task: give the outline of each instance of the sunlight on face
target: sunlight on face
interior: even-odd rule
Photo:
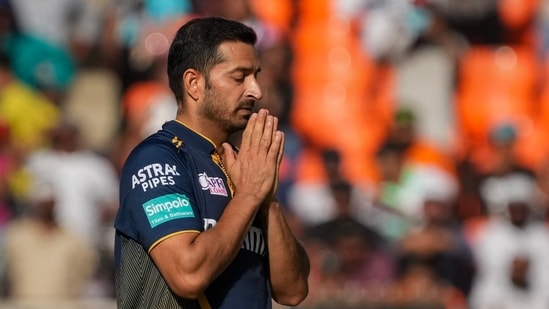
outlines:
[[[231,133],[244,129],[255,105],[256,101],[260,100],[262,96],[256,77],[259,71],[259,61],[255,50],[252,46],[238,42],[226,42],[219,46],[219,53],[223,55],[224,61],[214,66],[209,73],[209,77],[206,81],[204,99],[199,109],[199,114],[206,119],[210,120],[223,128],[224,131]]]

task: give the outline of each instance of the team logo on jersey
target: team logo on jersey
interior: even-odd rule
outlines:
[[[171,220],[182,218],[194,218],[195,216],[194,212],[188,197],[182,194],[168,194],[150,200],[142,205],[148,220],[152,228]]]
[[[209,177],[205,172],[203,173],[198,174],[198,179],[202,189],[203,191],[209,190],[211,194],[215,195],[228,196],[228,193],[226,187],[222,178],[218,177]]]

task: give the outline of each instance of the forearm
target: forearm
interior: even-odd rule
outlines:
[[[305,250],[294,236],[289,227],[278,202],[272,202],[268,209],[266,218],[270,272],[270,277],[273,295],[273,299],[281,304],[290,305],[296,305],[302,301],[308,294],[308,278],[310,269],[309,260]]]
[[[257,212],[259,203],[245,197],[241,198],[236,196],[227,206],[217,223],[210,229],[202,233],[198,236],[193,244],[194,246],[198,246],[208,250],[200,258],[203,264],[206,264],[206,270],[210,269],[215,275],[219,274],[233,259],[239,251],[241,244],[253,221]]]
[[[236,196],[227,206],[217,223],[211,228],[199,234],[185,233],[166,239],[151,251],[151,255],[171,289],[180,296],[188,298],[196,298],[209,284],[213,280],[222,273],[238,253],[243,239],[255,217],[259,203],[246,197]]]

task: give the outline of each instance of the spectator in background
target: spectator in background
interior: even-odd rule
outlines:
[[[14,7],[13,1],[6,0],[0,2],[0,50],[10,58],[13,75],[28,86],[40,91],[56,104],[61,104],[66,88],[70,85],[76,69],[73,54],[63,46],[55,44],[42,37],[37,36],[33,33],[26,32],[20,28],[20,24],[19,17]],[[44,20],[48,25],[51,24],[49,20],[42,18],[37,19],[41,21]],[[16,1],[16,5],[23,1]]]
[[[160,75],[161,69],[165,69],[165,66],[161,64],[163,57],[158,57],[155,61],[155,69],[146,80],[134,83],[127,88],[122,97],[122,116],[123,118],[121,131],[118,136],[116,145],[113,149],[113,154],[112,159],[119,173],[130,151],[141,141],[148,136],[161,128],[162,124],[170,119],[176,112],[177,105],[165,79],[163,73],[161,78]]]
[[[9,126],[10,141],[19,152],[21,156],[25,156],[32,151],[39,149],[47,145],[47,137],[48,131],[56,125],[60,115],[60,110],[58,106],[47,98],[40,92],[23,83],[15,76],[13,72],[11,59],[5,53],[0,53],[0,119]]]
[[[501,202],[506,206],[505,212],[498,216],[490,216],[485,226],[481,229],[471,243],[477,269],[471,293],[471,309],[498,308],[547,308],[549,301],[547,293],[549,286],[549,275],[546,269],[546,263],[549,258],[549,230],[544,222],[533,219],[531,210],[534,190],[534,184],[526,178],[515,178],[514,182],[512,187],[506,187],[507,194],[505,200]]]
[[[106,267],[111,273],[108,284],[112,285],[112,258],[114,247],[112,240],[114,231],[112,227],[114,216],[118,207],[118,177],[111,161],[104,157],[81,147],[82,141],[79,132],[79,128],[74,124],[63,120],[52,130],[51,141],[51,147],[33,153],[28,159],[25,166],[33,182],[50,184],[56,198],[55,217],[60,226],[81,238],[88,245],[93,247],[101,256],[100,267]],[[105,286],[103,282],[98,282],[97,286],[90,287],[90,292],[96,296],[113,296],[112,286]],[[99,272],[108,271],[102,268]]]
[[[367,0],[360,0],[358,1],[338,1],[336,8],[341,13],[358,20],[359,24],[359,35],[362,46],[372,58],[383,60],[387,59],[394,60],[402,57],[420,35],[428,28],[431,16],[420,6],[415,4],[414,1],[405,1],[391,0],[387,1]]]
[[[375,205],[383,211],[377,225],[381,234],[390,239],[397,240],[424,221],[423,205],[427,200],[436,198],[446,200],[451,198],[457,194],[457,184],[453,175],[438,165],[427,162],[416,162],[408,157],[409,146],[393,139],[388,139],[380,148],[377,154],[377,160],[380,173],[380,179],[372,191],[373,201]]]
[[[394,120],[388,130],[386,140],[390,141],[402,147],[405,152],[405,160],[411,164],[426,164],[433,165],[443,170],[451,175],[455,175],[455,168],[451,150],[441,148],[440,146],[426,138],[418,132],[418,123],[424,121],[418,117],[412,106],[401,106],[394,114]]]
[[[330,191],[336,204],[336,214],[334,218],[326,222],[314,225],[305,231],[305,239],[307,244],[322,255],[322,259],[318,269],[312,270],[316,275],[311,292],[309,304],[326,300],[334,301],[336,297],[340,301],[349,303],[356,301],[356,297],[372,290],[381,290],[391,284],[394,278],[394,269],[392,256],[384,239],[376,232],[355,219],[352,210],[352,187],[348,182],[340,180],[330,185]]]
[[[110,161],[103,157],[80,147],[81,140],[78,127],[74,124],[62,120],[52,131],[51,138],[51,148],[43,149],[32,154],[29,158],[26,166],[34,182],[49,182],[57,197],[56,217],[61,225],[83,238],[90,244],[96,245],[103,244],[98,234],[103,225],[107,226],[112,224],[112,220],[117,207],[117,199],[118,177]],[[101,221],[109,218],[108,222]]]
[[[100,26],[98,12],[93,9],[99,5],[94,5],[92,1],[84,0],[55,0],[46,2],[34,0],[11,0],[14,11],[14,14],[18,23],[20,31],[44,41],[54,46],[58,46],[63,49],[76,58],[84,57],[91,51],[94,44],[97,40],[101,29]]]
[[[467,301],[461,292],[454,286],[446,281],[442,280],[437,275],[430,265],[425,265],[421,260],[415,260],[401,268],[394,283],[385,295],[385,301],[381,308],[418,308],[425,309],[429,308],[436,309],[468,309]]]
[[[465,298],[471,289],[471,281],[474,274],[474,263],[470,249],[461,226],[455,214],[455,196],[447,197],[433,196],[425,199],[423,206],[423,223],[418,227],[413,229],[398,242],[395,254],[400,269],[405,269],[412,264],[423,265],[429,268],[438,281],[443,281],[452,286]]]
[[[316,225],[333,219],[338,216],[338,208],[332,192],[331,186],[345,180],[341,172],[341,156],[338,150],[334,149],[322,149],[321,154],[323,171],[323,176],[322,180],[301,181],[296,183],[289,189],[288,198],[290,211],[296,215],[305,227]],[[350,211],[356,214],[360,212],[367,207],[367,202],[359,188],[351,184],[352,208]]]
[[[25,197],[26,192],[29,188],[29,177],[23,167],[25,161],[30,154],[49,145],[48,132],[56,125],[61,113],[60,107],[50,100],[42,93],[24,83],[15,76],[11,64],[11,59],[4,53],[0,51],[0,121],[4,127],[3,135],[4,141],[3,152],[6,165],[3,172],[4,184],[3,189],[10,198],[10,207],[14,216],[22,210],[20,206]],[[2,10],[0,5],[0,16]]]
[[[515,127],[510,124],[505,123],[493,127],[490,133],[488,143],[490,151],[486,159],[486,164],[482,167],[478,168],[479,172],[479,188],[481,201],[485,207],[486,214],[491,215],[500,215],[506,213],[508,205],[507,195],[519,186],[527,186],[526,190],[537,181],[534,171],[520,163],[517,159],[515,152],[515,147],[518,133]]]
[[[39,304],[48,306],[49,302],[54,306],[58,301],[73,300],[83,297],[85,289],[92,277],[97,261],[97,254],[93,248],[71,231],[60,226],[56,220],[55,211],[57,204],[57,199],[53,190],[46,184],[40,183],[35,185],[28,198],[28,212],[24,215],[13,220],[7,228],[2,249],[3,267],[2,274],[6,277],[8,290],[4,294],[17,303]]]
[[[131,1],[112,2],[107,9],[105,30],[102,47],[108,61],[117,73],[124,91],[135,82],[146,80],[150,77],[150,73],[157,68],[155,57],[166,53],[169,44],[179,25],[183,24],[188,17],[195,14],[193,4],[187,0],[166,0],[162,1],[146,0],[129,0]]]

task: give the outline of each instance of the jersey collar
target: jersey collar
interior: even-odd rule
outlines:
[[[210,154],[214,153],[216,149],[215,143],[205,136],[197,132],[186,126],[183,122],[176,120],[172,120],[165,123],[162,128],[176,135],[185,144],[189,144],[200,151]]]

